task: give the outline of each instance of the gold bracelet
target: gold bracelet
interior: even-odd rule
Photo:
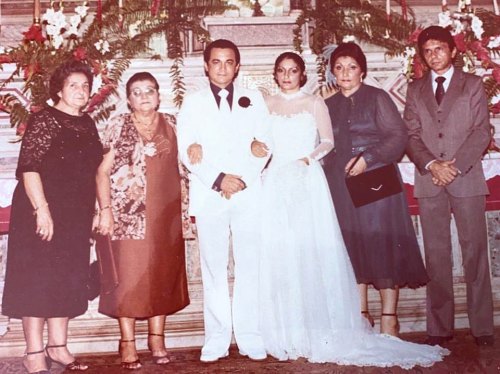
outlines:
[[[109,205],[107,205],[99,209],[102,211],[106,209],[108,209],[112,207]]]

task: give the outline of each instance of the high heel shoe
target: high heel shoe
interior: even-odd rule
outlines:
[[[140,359],[138,358],[135,360],[130,362],[122,360],[124,359],[122,357],[121,366],[122,368],[128,370],[136,370],[141,369],[142,365]],[[135,343],[135,339],[131,339],[133,340],[119,340],[119,351],[120,357],[122,354],[122,344],[125,343]]]
[[[158,365],[164,365],[169,363],[170,361],[167,354],[159,356],[153,354],[152,356],[154,363]],[[150,341],[150,337],[153,336],[162,337],[164,340],[164,334],[162,334],[148,333],[148,349],[153,353],[153,349],[152,344]]]
[[[56,360],[51,357],[49,353],[49,349],[60,348],[66,347],[68,345],[66,344],[63,344],[59,345],[47,345],[45,348],[46,357],[47,365],[49,369],[52,365],[52,363],[58,364],[60,366],[64,367],[64,370],[73,371],[84,371],[88,369],[88,365],[85,364],[76,360],[76,359],[70,363],[66,364],[60,361]]]
[[[396,313],[382,313],[381,316],[381,332],[392,336],[398,337],[399,335],[400,323],[399,325],[398,317]],[[384,323],[382,323],[382,318],[385,317],[394,317],[395,321],[393,325],[389,327],[388,331],[382,331],[383,330],[385,330],[384,325]]]
[[[370,315],[369,311],[361,311],[361,313],[368,321],[372,328],[375,324],[373,317]]]
[[[46,369],[41,370],[34,372],[30,372],[27,366],[23,360],[22,364],[27,373],[32,374],[50,374],[50,371]],[[26,356],[38,354],[45,353],[44,350],[39,350],[41,351],[30,352],[26,352],[25,355]]]

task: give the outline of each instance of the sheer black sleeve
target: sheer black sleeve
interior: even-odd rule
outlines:
[[[47,110],[43,110],[30,116],[23,138],[16,172],[16,176],[19,180],[24,172],[39,172],[42,163],[45,155],[50,148],[52,141],[58,134],[60,130],[60,126],[53,117]]]

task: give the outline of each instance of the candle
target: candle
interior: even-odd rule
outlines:
[[[123,6],[123,0],[119,0],[118,3],[118,7],[121,9]]]
[[[469,5],[470,7],[471,4],[471,0],[465,0],[465,5]]]
[[[390,0],[386,0],[386,12],[389,19],[390,15],[390,11],[391,13],[390,6]]]
[[[493,3],[495,15],[499,16],[498,15],[500,14],[499,12],[499,8],[497,0],[493,0]]]
[[[447,7],[447,1],[446,0],[442,0],[442,6],[443,8]]]
[[[35,24],[39,24],[40,22],[40,0],[34,0],[34,8],[33,21]]]

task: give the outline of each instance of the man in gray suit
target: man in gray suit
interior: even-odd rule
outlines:
[[[431,280],[427,286],[427,343],[435,345],[444,343],[452,338],[454,326],[454,297],[453,293],[450,221],[453,212],[462,253],[467,293],[467,307],[471,331],[477,345],[493,345],[493,306],[488,257],[485,212],[485,197],[488,193],[481,162],[481,158],[490,140],[490,128],[486,97],[481,78],[454,68],[452,63],[456,53],[455,43],[449,31],[438,26],[430,26],[421,32],[418,39],[419,53],[431,70],[422,78],[411,83],[408,88],[404,119],[409,132],[408,155],[416,166],[414,195],[418,199],[422,226],[427,270]]]

